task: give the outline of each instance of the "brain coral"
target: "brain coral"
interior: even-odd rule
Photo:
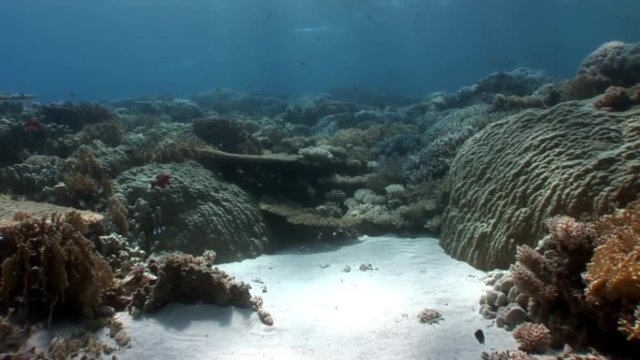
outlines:
[[[441,244],[448,253],[479,268],[507,268],[514,260],[517,245],[525,244],[533,246],[543,234],[545,219],[558,214],[576,217],[603,215],[636,199],[640,191],[640,112],[638,107],[625,112],[615,113],[598,112],[583,102],[565,102],[547,110],[528,110],[495,122],[467,141],[456,156],[450,172],[451,196],[442,228]]]
[[[244,191],[235,185],[224,182],[220,178],[197,163],[190,161],[182,163],[162,164],[151,164],[124,171],[116,180],[117,193],[125,199],[130,209],[129,213],[135,220],[132,232],[140,238],[139,232],[144,232],[144,236],[152,245],[155,241],[161,249],[178,250],[193,254],[200,255],[205,250],[214,250],[222,262],[261,254],[266,246],[265,226],[257,206]],[[163,188],[157,187],[151,188],[150,183],[157,175],[163,173],[171,175],[170,184]]]

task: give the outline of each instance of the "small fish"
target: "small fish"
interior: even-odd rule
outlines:
[[[373,18],[374,17],[370,14],[368,14],[367,17],[368,20],[372,20]]]
[[[633,18],[631,16],[627,15],[625,16],[623,16],[623,20],[628,21],[629,21]]]
[[[24,125],[24,130],[28,132],[36,132],[43,131],[46,129],[44,125],[40,122],[38,120],[32,119],[27,121],[26,121]]]
[[[483,331],[480,329],[479,329],[475,331],[474,335],[478,342],[483,345],[485,344],[485,337]]]
[[[316,41],[320,41],[320,36],[318,35],[316,35],[315,39]]]
[[[306,62],[304,60],[300,60],[299,63],[299,65],[304,67],[305,65],[306,67]]]
[[[76,94],[72,91],[70,91],[66,94],[70,97],[74,97],[75,95]]]
[[[151,189],[155,189],[153,188],[158,187],[164,188],[170,184],[171,176],[170,174],[164,173],[159,173],[155,178],[155,179],[150,182],[151,186]]]

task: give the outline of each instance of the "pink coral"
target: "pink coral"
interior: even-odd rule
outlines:
[[[544,324],[524,323],[517,326],[513,332],[513,336],[519,344],[519,349],[529,353],[544,353],[551,343],[551,334],[548,328]]]

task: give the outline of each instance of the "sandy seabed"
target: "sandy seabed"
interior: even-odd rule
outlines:
[[[478,314],[478,300],[485,286],[481,280],[485,273],[446,255],[433,238],[363,237],[353,244],[325,249],[286,251],[249,260],[219,266],[240,280],[251,283],[253,293],[263,297],[265,309],[273,315],[275,326],[263,326],[255,312],[247,309],[224,308],[212,305],[170,305],[155,314],[134,319],[124,312],[117,315],[132,339],[131,347],[117,352],[118,359],[271,359],[275,360],[300,359],[479,359],[482,351],[512,349],[517,346],[510,333],[498,328]],[[421,324],[416,316],[425,308],[437,309],[444,319],[438,324]],[[473,335],[478,328],[484,330],[486,345],[480,345]],[[360,271],[360,264],[371,264],[374,270]],[[351,268],[350,273],[343,270],[348,264]],[[264,285],[268,292],[261,292]]]

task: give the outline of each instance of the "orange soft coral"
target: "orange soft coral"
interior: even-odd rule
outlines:
[[[587,284],[586,294],[593,300],[604,299],[611,301],[623,299],[636,301],[640,300],[640,200],[632,203],[624,210],[614,215],[603,217],[596,225],[602,243],[596,249],[583,277]]]

